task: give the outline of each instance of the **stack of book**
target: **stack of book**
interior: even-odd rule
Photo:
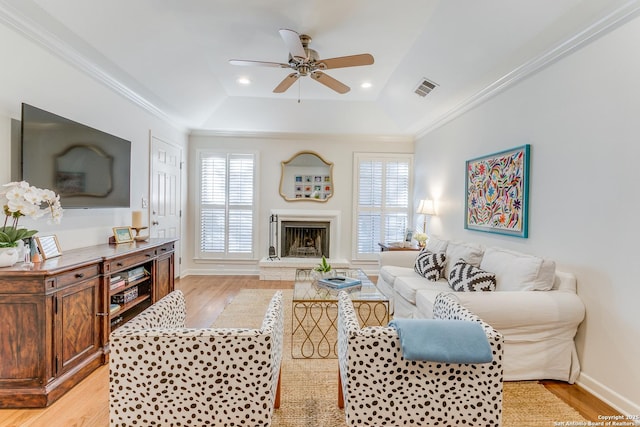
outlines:
[[[318,283],[323,286],[333,289],[343,289],[357,287],[361,286],[361,280],[347,277],[343,276],[336,276],[334,277],[322,278],[318,280]]]
[[[120,310],[121,306],[120,305],[115,303],[111,303],[110,306],[110,314],[112,314]]]
[[[113,291],[118,289],[121,287],[125,286],[127,282],[126,281],[123,276],[117,275],[115,275],[110,277],[110,290]]]
[[[146,276],[148,274],[143,266],[141,266],[127,271],[123,273],[122,273],[125,277],[126,281],[129,283]]]

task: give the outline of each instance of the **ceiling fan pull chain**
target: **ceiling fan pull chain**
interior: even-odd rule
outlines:
[[[301,103],[301,91],[300,86],[301,88],[301,83],[299,79],[298,81],[298,103]]]

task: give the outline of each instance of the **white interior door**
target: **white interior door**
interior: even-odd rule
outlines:
[[[167,237],[181,238],[181,179],[182,149],[178,146],[165,142],[151,135],[151,185],[150,236],[162,238]],[[180,276],[181,242],[177,240],[175,250],[175,275]]]

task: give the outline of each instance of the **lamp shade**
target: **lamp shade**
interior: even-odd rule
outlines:
[[[425,200],[420,200],[418,208],[416,212],[416,213],[426,215],[436,215],[434,207],[434,203],[433,200],[429,200],[427,199]]]

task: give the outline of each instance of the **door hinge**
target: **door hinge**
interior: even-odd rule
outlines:
[[[180,256],[178,259],[178,264],[181,265],[182,259]]]

